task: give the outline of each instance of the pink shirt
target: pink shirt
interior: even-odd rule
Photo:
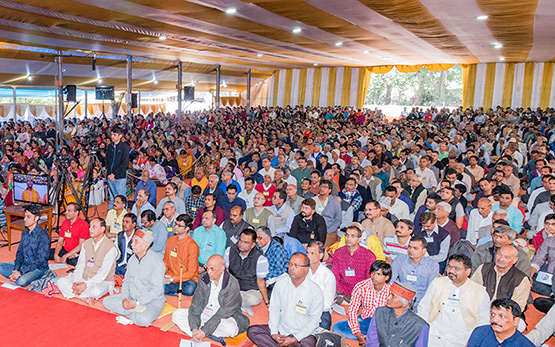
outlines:
[[[373,252],[363,247],[359,247],[351,256],[347,246],[343,246],[336,250],[333,256],[332,271],[336,277],[337,291],[342,293],[345,295],[351,295],[354,286],[359,282],[369,278],[370,276],[370,267],[376,258]]]

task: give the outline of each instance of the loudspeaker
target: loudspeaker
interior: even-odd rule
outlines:
[[[63,90],[64,94],[66,94],[66,101],[69,102],[76,102],[76,85],[67,85]]]
[[[195,87],[193,86],[187,86],[185,87],[184,88],[184,101],[193,101],[194,99]]]
[[[131,96],[131,108],[133,109],[138,107],[138,94],[136,93],[132,93]]]

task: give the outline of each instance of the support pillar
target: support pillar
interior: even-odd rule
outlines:
[[[215,105],[215,109],[218,110],[220,105],[220,82],[221,74],[220,70],[221,66],[219,64],[216,69],[216,90]]]
[[[177,91],[177,99],[178,105],[177,116],[178,118],[182,118],[182,94],[183,90],[182,85],[182,63],[183,62],[179,61],[178,66],[178,70],[177,87],[176,85]]]
[[[138,109],[138,113],[141,114],[142,114],[141,103],[141,91],[139,88],[137,97]]]
[[[57,61],[58,63],[58,77],[57,81],[58,95],[58,113],[57,117],[58,127],[58,137],[59,143],[63,143],[64,133],[64,105],[63,82],[63,65],[62,52],[58,51]]]
[[[249,69],[247,73],[247,92],[246,103],[246,107],[247,115],[250,111],[251,101],[251,69]]]
[[[127,91],[126,95],[127,107],[127,115],[131,120],[132,111],[131,107],[132,97],[132,57],[130,54],[127,58]],[[115,110],[116,114],[120,110]],[[114,113],[113,111],[113,115],[114,117]]]
[[[13,102],[14,118],[14,122],[17,122],[17,115],[16,108],[17,104],[16,97],[16,86],[13,86]]]
[[[84,106],[85,108],[84,113],[84,117],[87,118],[88,114],[88,91],[86,90],[84,90],[85,94],[84,99]]]

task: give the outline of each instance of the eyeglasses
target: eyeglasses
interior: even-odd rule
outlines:
[[[298,268],[309,267],[309,265],[302,264],[298,264],[289,262],[288,265],[289,267],[294,268]]]

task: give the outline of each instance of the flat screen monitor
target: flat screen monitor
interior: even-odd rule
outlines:
[[[13,180],[14,184],[14,200],[16,201],[35,204],[48,205],[49,203],[49,198],[48,194],[49,190],[49,183],[48,176],[43,176],[24,174],[14,174]]]
[[[114,100],[114,87],[112,86],[96,86],[95,89],[95,95],[97,100]]]

